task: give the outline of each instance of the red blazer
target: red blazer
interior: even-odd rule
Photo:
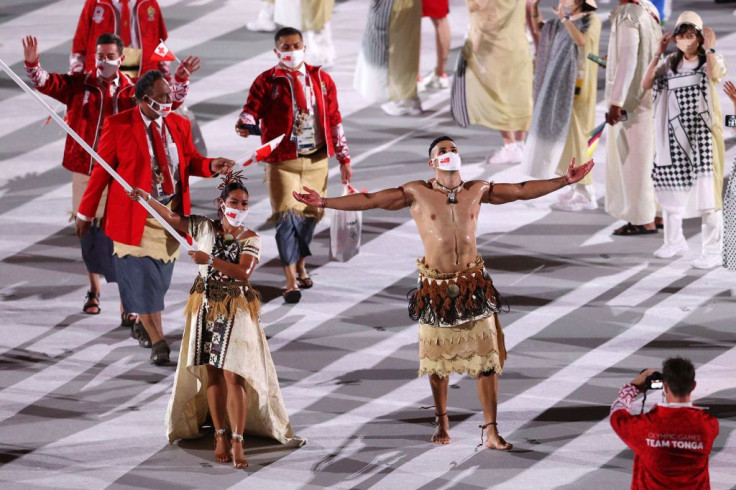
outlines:
[[[263,144],[283,134],[287,135],[276,149],[264,160],[270,164],[297,158],[297,147],[289,137],[292,132],[294,119],[292,101],[292,89],[290,80],[281,68],[273,67],[259,75],[251,85],[247,101],[242,112],[251,115],[256,121],[260,120],[261,138]],[[335,85],[331,77],[319,67],[305,64],[312,86],[316,88],[317,120],[321,123],[327,146],[328,156],[335,156],[335,148],[332,136],[332,128],[342,122]],[[350,163],[349,154],[337,154],[340,163]]]
[[[79,19],[77,29],[73,38],[72,53],[84,56],[84,72],[95,69],[96,44],[98,37],[104,33],[115,33],[119,35],[119,26],[111,0],[86,0]],[[139,0],[131,10],[131,16],[135,14],[142,53],[141,64],[138,77],[151,69],[160,69],[159,62],[150,60],[151,56],[161,39],[165,41],[167,37],[167,32],[160,8],[156,0]]]
[[[152,182],[151,160],[148,148],[146,129],[139,107],[134,108],[106,118],[97,151],[100,156],[119,173],[124,180],[134,187],[138,187],[147,192],[151,192]],[[136,246],[140,243],[148,213],[141,205],[130,199],[124,189],[99,165],[95,164],[90,180],[79,206],[79,213],[86,217],[93,217],[98,206],[103,191],[109,186],[104,222],[104,228],[108,237],[114,241]],[[180,190],[184,215],[190,215],[191,207],[188,179],[190,175],[205,177],[211,177],[210,164],[212,159],[199,155],[193,143],[189,120],[172,112],[166,119],[166,123],[176,145],[179,159],[180,183]]]

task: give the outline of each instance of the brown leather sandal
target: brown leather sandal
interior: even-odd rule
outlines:
[[[87,291],[85,298],[85,302],[83,306],[83,313],[91,315],[98,315],[101,311],[100,304],[100,292],[94,293],[91,291]],[[95,308],[98,311],[90,311]]]

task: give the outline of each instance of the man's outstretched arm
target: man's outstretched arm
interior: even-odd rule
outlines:
[[[592,170],[594,163],[592,159],[583,165],[576,167],[574,158],[568,168],[566,175],[561,177],[545,180],[535,180],[523,182],[515,184],[492,184],[489,188],[488,194],[484,196],[483,202],[494,204],[502,204],[512,202],[518,200],[528,200],[537,198],[545,195],[571,184],[578,182],[588,174]]]
[[[312,189],[304,186],[305,193],[298,193],[294,190],[293,195],[296,200],[311,206],[321,208],[328,208],[340,210],[364,210],[375,209],[398,210],[408,206],[409,203],[402,187],[387,189],[373,193],[361,193],[333,198],[324,198]]]

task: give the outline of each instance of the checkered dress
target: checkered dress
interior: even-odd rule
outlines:
[[[723,233],[723,249],[722,253],[723,259],[723,266],[732,271],[736,271],[736,175],[732,172],[725,194],[724,200],[723,213],[724,226]]]
[[[710,101],[711,96],[705,64],[695,70],[690,70],[680,67],[676,74],[669,67],[669,58],[663,63],[667,68],[655,80],[653,88],[655,99],[655,111],[666,111],[666,114],[655,115],[655,120],[665,122],[669,141],[669,155],[656,155],[652,174],[655,190],[689,190],[699,176],[713,175],[713,144],[711,130],[713,116]],[[657,148],[662,149],[661,141]]]

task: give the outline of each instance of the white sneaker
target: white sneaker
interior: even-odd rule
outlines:
[[[271,32],[276,31],[277,27],[273,20],[274,16],[274,4],[272,3],[265,2],[259,13],[255,21],[246,23],[246,26],[248,30],[256,32]]]
[[[434,70],[433,70],[416,84],[419,92],[427,91],[425,90],[430,89],[445,89],[449,88],[449,79],[445,73],[443,76],[437,76]]]
[[[502,164],[517,163],[521,161],[522,157],[522,152],[518,143],[512,143],[508,144],[505,144],[501,149],[488,159],[488,163],[493,164]]]
[[[691,266],[698,269],[712,269],[721,265],[722,263],[722,258],[720,254],[702,254],[701,256],[691,261]]]
[[[565,202],[570,201],[574,198],[575,194],[575,188],[572,186],[568,186],[566,190],[559,193],[558,196],[558,202],[561,203]]]
[[[381,109],[389,116],[416,116],[421,115],[422,111],[421,104],[419,98],[398,101],[391,101],[381,105]]]
[[[668,259],[677,256],[682,256],[686,254],[689,249],[687,243],[684,241],[678,244],[663,245],[658,249],[654,252],[654,256],[658,258]]]
[[[516,162],[520,162],[523,160],[524,152],[524,142],[520,141],[518,141],[513,144],[512,152],[513,150],[512,156],[514,161]]]
[[[565,201],[561,201],[553,205],[552,204],[553,209],[574,212],[588,210],[594,210],[598,208],[597,200],[591,199],[581,193],[574,190],[571,198]]]

